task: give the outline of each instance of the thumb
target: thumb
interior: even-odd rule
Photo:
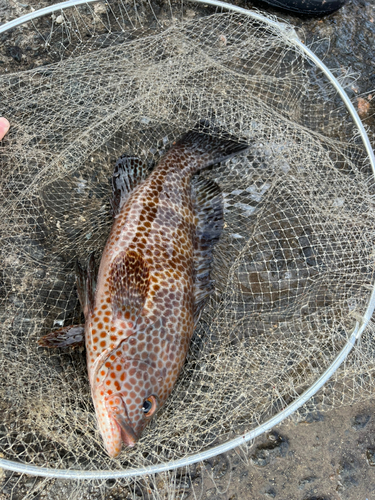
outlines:
[[[0,117],[0,140],[2,140],[2,139],[8,131],[10,127],[10,123],[9,122],[6,118],[2,117]]]

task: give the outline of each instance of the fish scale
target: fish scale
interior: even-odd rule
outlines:
[[[134,446],[149,421],[170,395],[184,363],[199,315],[213,289],[213,284],[210,278],[213,248],[219,238],[223,224],[222,194],[214,182],[193,175],[203,168],[229,158],[249,147],[226,134],[219,139],[193,129],[175,143],[150,175],[137,157],[123,157],[117,162],[113,176],[113,225],[102,255],[94,292],[93,276],[94,263],[91,258],[86,279],[81,272],[77,279],[77,286],[85,315],[84,331],[89,379],[99,428],[109,455],[115,457],[120,453],[123,445]],[[63,345],[62,330],[77,339],[77,326],[53,332],[42,340],[42,345]]]

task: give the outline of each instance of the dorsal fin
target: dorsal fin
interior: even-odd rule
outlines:
[[[120,253],[112,263],[109,278],[109,286],[112,302],[113,316],[114,320],[125,320],[134,322],[141,312],[145,303],[149,286],[149,271],[146,263],[141,254],[134,251],[129,250]]]
[[[207,120],[201,120],[194,128],[183,135],[175,142],[170,151],[176,156],[188,157],[189,161],[189,168],[191,173],[195,173],[214,164],[228,160],[238,153],[246,151],[250,147],[247,143],[240,141],[237,137],[233,136],[226,131],[212,125]],[[184,167],[184,161],[180,164]]]
[[[112,213],[114,217],[118,214],[121,208],[135,188],[147,178],[149,171],[147,165],[138,158],[123,155],[117,160],[112,177],[112,198],[111,202],[112,208]]]
[[[210,278],[213,260],[213,250],[220,237],[223,227],[223,200],[221,191],[219,187],[214,181],[197,176],[192,178],[192,197],[194,213],[198,219],[194,249],[195,274],[194,283],[194,296],[195,300],[194,313],[194,320],[196,325],[202,310],[209,297],[213,290],[213,282]]]

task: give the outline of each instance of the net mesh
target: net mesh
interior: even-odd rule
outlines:
[[[0,220],[2,274],[0,284],[0,375],[1,457],[39,466],[92,470],[140,467],[185,457],[246,432],[283,409],[314,382],[327,369],[346,342],[357,321],[362,319],[373,287],[374,237],[375,216],[373,179],[368,158],[345,107],[328,80],[292,42],[293,34],[289,27],[274,28],[243,15],[178,4],[142,5],[115,3],[102,12],[89,5],[61,12],[62,20],[48,35],[50,64],[0,77],[3,95],[2,114],[11,118],[12,126],[1,147]],[[85,259],[94,251],[99,259],[110,229],[110,179],[116,158],[125,153],[155,163],[175,139],[207,117],[252,145],[250,151],[202,173],[219,184],[224,194],[225,229],[215,250],[215,292],[204,310],[181,375],[170,398],[134,449],[125,451],[117,460],[108,457],[98,433],[82,350],[44,350],[36,340],[56,327],[82,322],[75,285],[74,262]],[[349,357],[309,408],[319,403],[326,409],[367,397],[373,392],[374,354],[373,328],[371,324]],[[100,484],[109,490],[126,484],[130,492],[178,499],[183,481],[193,482],[195,473],[190,470],[141,480]],[[25,494],[37,492],[49,484],[57,498],[73,497],[80,487],[33,478]],[[10,474],[4,491],[17,491],[19,477]]]

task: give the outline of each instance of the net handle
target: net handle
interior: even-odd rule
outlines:
[[[293,402],[276,415],[253,430],[223,444],[194,455],[165,463],[139,468],[120,470],[87,471],[63,469],[55,469],[39,466],[24,464],[0,458],[0,467],[7,470],[38,476],[65,479],[114,479],[134,477],[171,470],[190,465],[213,457],[228,451],[250,441],[279,424],[309,400],[329,379],[345,360],[356,342],[360,337],[370,320],[375,308],[375,283],[367,307],[361,322],[357,322],[345,345],[328,369],[316,380],[314,384]],[[346,93],[332,73],[325,65],[309,48],[305,46],[291,27],[267,18],[257,12],[252,11],[216,0],[189,0],[190,2],[208,5],[246,15],[284,33],[285,38],[303,51],[328,78],[344,102],[358,129],[370,161],[372,171],[375,178],[375,158],[365,129],[354,107]],[[33,12],[0,26],[1,33],[32,20],[51,13],[71,7],[94,2],[99,0],[69,0]]]

